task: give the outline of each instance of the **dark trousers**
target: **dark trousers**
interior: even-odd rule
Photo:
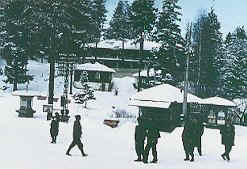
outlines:
[[[232,149],[232,145],[225,144],[225,152],[222,154],[228,157],[229,159],[229,153],[230,153]]]
[[[144,150],[144,156],[143,160],[146,161],[148,160],[148,157],[150,149],[152,149],[153,160],[156,161],[157,161],[157,151],[156,147],[157,143],[157,140],[155,140],[151,142],[148,142]]]
[[[56,141],[57,135],[51,135],[52,141],[52,143],[56,143]]]
[[[191,142],[185,141],[183,139],[183,145],[186,156],[186,160],[187,159],[189,158],[189,154],[192,158],[194,158],[194,154],[193,151],[194,147]]]
[[[193,143],[192,152],[194,152],[194,149],[197,148],[197,150],[200,156],[202,155],[201,144],[201,136],[197,136],[193,139],[192,140],[192,145]]]
[[[73,147],[77,145],[80,150],[82,155],[85,155],[83,148],[83,145],[80,139],[74,139],[70,145],[67,151],[67,153],[68,155],[70,151]]]
[[[135,147],[136,153],[138,157],[138,159],[142,159],[142,156],[145,156],[143,155],[144,153],[144,141],[136,141],[135,143]]]

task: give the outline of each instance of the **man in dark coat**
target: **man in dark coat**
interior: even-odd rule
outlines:
[[[59,114],[57,117],[57,113],[55,117],[52,117],[52,120],[50,126],[50,134],[52,139],[51,143],[56,143],[56,139],[58,135],[59,129]]]
[[[194,161],[193,144],[193,139],[192,141],[193,136],[193,132],[191,131],[193,131],[191,121],[190,119],[187,119],[185,122],[184,128],[182,134],[182,140],[184,149],[186,156],[187,157],[183,160],[188,161],[186,160]],[[188,157],[191,156],[191,159]]]
[[[87,156],[87,153],[86,155],[83,149],[83,145],[80,138],[81,138],[82,133],[80,121],[81,120],[81,116],[80,115],[76,115],[75,117],[76,119],[73,126],[73,140],[68,149],[66,153],[66,155],[70,155],[68,156],[72,155],[69,153],[72,148],[76,145],[77,145],[81,152],[82,156]]]
[[[156,128],[149,128],[147,134],[147,144],[144,150],[143,162],[146,163],[147,163],[148,159],[148,157],[150,149],[152,149],[153,161],[152,159],[151,163],[157,163],[158,159],[157,158],[157,151],[156,146],[158,142],[159,137],[160,139],[160,134],[158,129]]]
[[[146,129],[145,129],[141,118],[139,117],[137,118],[138,124],[135,129],[135,147],[136,153],[138,158],[134,161],[141,161],[143,160],[142,156],[143,158],[144,148],[144,143],[146,135]]]
[[[234,147],[235,132],[235,128],[232,124],[230,119],[227,119],[224,126],[222,126],[221,130],[220,128],[220,132],[222,140],[221,140],[223,145],[225,146],[225,152],[221,155],[224,160],[228,160],[229,162],[230,158],[229,153],[231,152],[232,148],[233,145]]]
[[[198,152],[200,156],[202,155],[201,148],[201,136],[203,135],[204,131],[204,127],[202,122],[200,122],[202,121],[196,118],[195,118],[193,119],[192,120],[192,135],[193,135],[192,139],[193,149],[192,151],[194,151],[194,148],[197,147]]]

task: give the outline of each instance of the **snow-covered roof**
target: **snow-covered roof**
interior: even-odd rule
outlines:
[[[39,96],[42,94],[38,91],[26,90],[19,90],[12,92],[12,95],[15,96]]]
[[[131,99],[130,103],[129,105],[133,106],[144,107],[148,107],[163,108],[169,108],[169,107],[171,103],[172,102],[167,102],[151,101],[139,100]]]
[[[180,89],[168,84],[163,84],[148,89],[144,89],[143,91],[137,93],[133,96],[132,97],[130,102],[129,105],[136,106],[150,107],[154,107],[167,108],[171,102],[175,102],[175,101],[179,103],[183,103],[184,93]],[[187,102],[196,103],[201,103],[202,101],[202,99],[196,96],[189,93],[188,92],[187,98]]]
[[[100,41],[97,45],[98,48],[105,48],[114,49],[118,49],[122,48],[122,41],[108,40],[103,40],[105,41]],[[158,43],[145,40],[144,43],[144,50],[152,50],[154,48],[160,47],[160,44]],[[140,44],[138,43],[136,44],[135,45],[133,40],[127,40],[124,44],[124,48],[127,49],[134,49],[139,50],[140,46]],[[88,46],[95,47],[95,43],[93,43]]]
[[[147,77],[147,70],[144,70],[140,72],[140,76],[143,77]],[[155,75],[154,70],[153,68],[149,70],[149,77],[153,77]],[[138,77],[139,75],[138,71],[137,73],[133,74],[134,77]],[[157,70],[156,73],[160,74],[161,72],[161,70]]]
[[[104,65],[97,62],[93,63],[91,63],[79,64],[75,66],[75,69],[81,70],[92,71],[109,72],[113,72],[112,73],[116,72],[115,70]]]
[[[229,100],[219,97],[215,96],[217,97],[212,97],[204,99],[202,101],[203,104],[220,105],[227,106],[235,106],[237,105],[233,102]]]

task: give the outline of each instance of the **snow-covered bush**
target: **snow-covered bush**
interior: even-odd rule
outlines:
[[[111,118],[124,118],[129,119],[136,118],[136,115],[129,111],[125,109],[121,108],[117,108],[114,106],[113,105],[112,113],[110,115]]]

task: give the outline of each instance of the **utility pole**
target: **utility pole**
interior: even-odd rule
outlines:
[[[191,25],[190,23],[189,28],[186,39],[186,70],[185,74],[184,87],[184,94],[183,105],[183,109],[184,119],[187,120],[187,101],[188,87],[188,83],[189,67],[189,58],[192,52],[191,45],[192,24]]]
[[[139,58],[140,60],[139,61],[138,76],[138,93],[141,89],[142,82],[141,75],[141,70],[143,62],[141,61],[143,61],[143,57],[144,43],[144,32],[142,32],[141,35],[140,45],[139,54],[140,58]]]
[[[73,84],[73,64],[74,63],[70,64],[70,89],[69,94],[70,94],[74,93],[72,92]]]
[[[189,57],[190,53],[188,52],[186,55],[187,59],[186,57],[186,70],[185,75],[184,88],[184,92],[183,107],[183,111],[184,117],[186,120],[187,112],[187,102],[188,86],[188,78],[189,62]]]

